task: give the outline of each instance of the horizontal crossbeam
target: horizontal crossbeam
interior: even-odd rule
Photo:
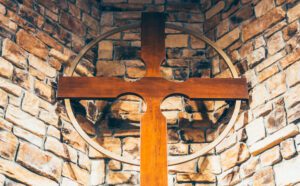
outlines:
[[[247,88],[247,84],[245,79],[221,78],[191,78],[184,82],[172,82],[159,77],[145,77],[138,81],[132,82],[126,82],[123,80],[118,78],[96,77],[60,77],[59,82],[58,90],[57,94],[58,98],[75,98],[84,99],[107,98],[115,98],[123,94],[130,93],[136,94],[145,97],[163,98],[173,94],[182,94],[187,96],[192,99],[211,99],[234,100],[245,100],[249,98]]]

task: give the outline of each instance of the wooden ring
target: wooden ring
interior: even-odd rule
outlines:
[[[71,106],[70,99],[64,99],[65,104],[67,113],[75,129],[79,134],[88,144],[101,153],[112,159],[128,164],[139,166],[140,162],[136,159],[128,158],[118,155],[106,149],[93,140],[86,134],[78,123],[76,119]],[[200,150],[192,154],[180,157],[168,162],[168,166],[176,165],[187,162],[197,158],[205,154],[216,146],[225,138],[232,128],[238,116],[240,110],[241,102],[239,99],[235,103],[234,111],[231,118],[229,122],[223,131],[215,140],[204,147]],[[73,76],[75,69],[85,54],[89,50],[98,43],[108,37],[112,35],[126,30],[139,28],[141,24],[131,24],[126,26],[125,26],[111,30],[99,36],[83,48],[69,66],[67,66],[64,72],[64,76]],[[230,59],[224,51],[216,46],[216,44],[206,37],[202,35],[195,31],[191,30],[172,24],[166,23],[166,28],[172,29],[184,32],[197,38],[203,41],[215,49],[220,56],[222,57],[228,66],[233,78],[238,78],[238,74],[233,64]]]

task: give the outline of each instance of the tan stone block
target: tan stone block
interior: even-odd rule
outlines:
[[[46,131],[46,125],[41,121],[22,111],[18,108],[11,105],[10,105],[7,107],[6,116],[5,118],[9,121],[20,127],[25,129],[41,137],[45,135]]]
[[[208,172],[214,174],[220,174],[221,172],[221,168],[220,157],[215,155],[211,155],[213,156],[208,156],[200,157],[198,162],[198,166],[199,172],[204,173],[204,172]]]
[[[38,116],[37,115],[39,112],[39,98],[33,94],[29,92],[25,92],[25,95],[22,102],[22,110],[23,110],[28,113],[34,116]]]
[[[218,144],[215,148],[216,148],[216,152],[219,153],[220,153],[227,149],[235,144],[236,144],[237,140],[237,135],[235,134],[233,134],[229,136],[222,140],[221,143]]]
[[[46,123],[52,125],[56,127],[58,127],[58,119],[59,121],[58,115],[54,112],[50,112],[43,110],[41,110],[39,115],[39,119],[40,119]]]
[[[88,156],[85,154],[81,152],[79,152],[78,155],[78,163],[80,167],[89,171],[90,171],[91,166],[91,162]]]
[[[0,156],[4,158],[9,160],[13,160],[15,156],[17,150],[18,144],[19,143],[17,137],[10,132],[4,130],[0,130]]]
[[[276,33],[269,38],[267,42],[268,51],[269,55],[273,55],[277,53],[277,52],[285,47],[285,43],[282,36],[282,32],[280,31]]]
[[[3,58],[1,56],[0,61],[0,76],[1,76],[5,78],[11,79],[13,72],[13,65],[9,62]]]
[[[216,45],[222,49],[225,49],[226,48],[234,42],[239,39],[240,35],[240,30],[238,27],[236,28],[219,39],[217,40]]]
[[[137,178],[133,173],[127,172],[113,172],[111,171],[107,174],[106,179],[107,184],[115,185],[118,184],[126,184],[124,183],[131,184],[136,184],[137,180]]]
[[[59,51],[55,49],[51,49],[49,53],[49,56],[51,56],[57,59],[62,63],[66,63],[65,64],[69,62],[69,61],[73,55],[73,53],[69,52],[65,49],[64,48],[63,52]]]
[[[265,55],[265,50],[262,46],[261,48],[254,50],[251,54],[247,56],[247,61],[250,68],[254,67],[255,66],[264,59],[265,59],[266,53]]]
[[[184,163],[172,166],[169,166],[168,169],[169,174],[174,174],[180,172],[191,173],[195,173],[196,171],[197,160],[191,160],[191,161]],[[172,157],[169,158],[172,159]],[[176,159],[176,158],[177,157],[173,158]]]
[[[295,158],[285,161],[274,166],[274,170],[275,176],[276,184],[281,185],[294,185],[295,183],[299,183],[300,179],[298,175],[299,175],[300,164],[300,160],[299,156],[295,157]]]
[[[61,182],[61,186],[80,186],[80,184],[74,181],[67,178],[63,177]]]
[[[279,73],[269,78],[266,82],[266,84],[269,90],[270,96],[270,98],[273,98],[278,96],[282,94],[286,91],[287,87],[286,86],[286,77],[285,73]]]
[[[43,142],[43,138],[40,137],[33,134],[32,133],[25,130],[21,128],[14,126],[13,131],[14,134],[19,138],[29,142],[30,143],[35,145],[39,147],[42,147],[44,140]]]
[[[206,173],[178,173],[176,174],[176,178],[177,182],[206,182],[211,183],[216,182],[216,178],[213,174],[205,172]]]
[[[263,36],[259,36],[261,37],[256,38],[254,44],[254,48],[256,49],[262,47],[260,46],[265,46],[266,44],[265,40],[264,40]]]
[[[76,150],[72,149],[72,148],[65,144],[60,142],[58,139],[51,137],[47,137],[45,143],[45,150],[46,150],[53,153],[54,154],[67,160],[69,160],[76,163],[77,161],[77,154]]]
[[[272,56],[271,56],[264,60],[256,66],[256,70],[259,72],[275,63],[277,61],[282,58],[286,55],[286,51],[284,50],[281,51],[277,53]]]
[[[6,38],[6,39],[3,40],[2,56],[6,59],[10,61],[18,67],[23,69],[27,68],[27,63],[26,59],[27,55],[25,51],[18,46],[17,44]]]
[[[256,142],[264,138],[266,135],[264,124],[263,118],[261,117],[259,118],[254,120],[249,123],[246,127],[247,137],[248,135],[247,144],[250,145],[251,145]]]
[[[253,144],[249,149],[249,150],[252,155],[256,155],[278,144],[282,141],[286,139],[294,136],[298,134],[299,132],[299,130],[297,126],[293,124],[290,124],[285,127],[260,141]]]
[[[5,108],[7,106],[8,102],[8,94],[4,91],[1,89],[0,90],[0,107]]]
[[[79,183],[84,185],[88,185],[90,176],[88,172],[84,169],[82,169],[75,164],[66,162],[63,163],[62,176],[64,176],[71,179],[72,180],[79,182]]]
[[[117,154],[121,154],[121,142],[119,138],[108,137],[105,137],[101,138],[97,138],[97,142],[105,148],[110,151]]]
[[[165,44],[167,48],[180,48],[187,47],[188,45],[188,35],[180,34],[168,34],[166,37],[165,42],[166,42]]]
[[[275,7],[275,5],[274,0],[263,0],[259,2],[255,7],[255,9],[254,7],[256,17],[260,17],[265,14],[270,10]]]
[[[7,121],[2,118],[0,118],[0,129],[3,129],[7,131],[11,131],[13,126],[13,124]]]
[[[279,146],[276,146],[262,153],[260,157],[260,161],[263,167],[264,166],[268,166],[273,165],[279,162],[282,158],[280,152]]]
[[[240,51],[239,49],[241,57],[243,59],[252,53],[254,49],[253,47],[253,43],[254,42],[250,41],[241,46]]]
[[[300,104],[299,104],[292,109],[287,110],[287,117],[288,123],[292,123],[300,119]]]
[[[50,86],[46,84],[41,81],[36,80],[35,82],[34,89],[37,95],[42,98],[46,100],[47,101],[52,102],[54,98],[54,91],[51,86]]]
[[[66,28],[72,32],[73,32],[81,36],[84,36],[85,34],[85,29],[86,29],[84,25],[83,25],[81,21],[74,17],[69,14],[65,13],[67,12],[62,12],[60,20],[61,20],[61,25]]]
[[[47,45],[59,51],[62,51],[63,49],[63,47],[53,38],[44,32],[40,31],[38,31],[36,35],[36,37],[46,44]]]
[[[241,178],[246,178],[250,176],[255,173],[257,168],[259,164],[259,158],[257,157],[253,157],[251,158],[243,164],[242,164],[240,168],[240,172]]]
[[[50,126],[48,126],[47,135],[55,138],[60,139],[60,129],[59,131],[56,127]]]
[[[32,76],[28,74],[28,72],[27,71],[16,68],[14,71],[13,78],[13,83],[17,84],[19,86],[24,88],[29,91],[31,91],[33,85],[32,85],[34,80]]]
[[[105,40],[107,41],[102,41],[99,43],[98,54],[98,58],[101,59],[112,59],[113,55],[113,45],[112,41],[109,41]]]
[[[110,160],[108,164],[108,169],[111,170],[121,170],[121,163],[118,161],[114,160]],[[97,176],[98,178],[98,175]]]
[[[273,65],[265,69],[258,74],[258,79],[260,83],[271,77],[273,75],[279,71],[278,67],[276,66],[278,65]]]
[[[181,131],[181,137],[183,141],[188,142],[192,142],[196,143],[205,142],[205,134],[203,130],[199,129],[185,129]]]
[[[140,138],[129,137],[125,137],[127,138],[124,138],[122,142],[123,146],[122,145],[123,154],[122,152],[123,156],[124,156],[136,159],[137,158],[139,157],[140,152],[139,148],[140,144]]]
[[[92,160],[91,163],[91,167],[90,180],[90,184],[92,185],[96,185],[103,184],[105,181],[105,164],[104,160]]]
[[[63,126],[63,133],[62,133],[64,141],[65,141],[71,146],[83,152],[86,152],[87,148],[87,144],[86,143],[73,127],[71,124],[66,122],[67,121],[62,120]]]
[[[239,167],[234,167],[234,168],[224,172],[220,175],[218,177],[218,184],[226,186],[238,184],[237,183],[241,181],[240,177],[239,172]]]
[[[293,8],[292,8],[287,11],[287,13],[288,21],[291,22],[299,18],[300,17],[300,13],[299,8],[300,10],[300,4],[295,5]]]
[[[253,110],[253,114],[254,118],[259,118],[257,117],[265,116],[270,113],[273,109],[272,103],[270,102],[267,103],[262,105],[261,105],[257,107]]]
[[[207,11],[205,13],[205,18],[208,19],[212,17],[224,9],[225,5],[224,1],[219,1],[218,3]]]
[[[2,159],[0,159],[0,173],[5,175],[15,180],[17,180],[25,184],[30,185],[34,185],[53,186],[58,186],[58,183],[43,176],[38,175],[19,165],[14,162]]]
[[[296,21],[294,21],[282,30],[283,34],[283,37],[285,41],[289,39],[296,34],[299,30],[299,23]]]
[[[112,26],[113,24],[114,15],[113,12],[103,12],[101,15],[101,20],[100,25],[103,26]]]
[[[280,60],[280,64],[283,69],[287,68],[289,66],[295,62],[300,59],[300,47],[298,48],[297,48],[292,52],[282,59]]]
[[[16,161],[25,167],[46,177],[57,181],[60,179],[61,175],[62,167],[62,163],[60,159],[50,154],[46,153],[38,148],[32,145],[25,143],[20,143],[20,145]]]
[[[97,64],[97,76],[124,76],[125,74],[125,67],[123,63],[118,61],[99,61]]]
[[[48,49],[46,45],[38,39],[24,30],[19,30],[16,36],[17,38],[17,44],[24,49],[29,52],[45,60],[48,55]]]
[[[193,144],[190,144],[190,153],[192,154],[200,150],[209,144],[207,143],[197,143]],[[215,149],[211,149],[211,150],[207,152],[207,155],[211,155],[215,153]]]
[[[289,109],[298,104],[299,102],[300,104],[300,99],[299,95],[300,89],[300,85],[296,86],[290,89],[287,93],[284,98],[285,101],[285,105],[287,109]]]
[[[249,23],[244,25],[242,28],[242,37],[243,41],[247,41],[248,40],[254,36],[266,30],[267,28],[283,19],[285,16],[285,11],[280,7],[273,9],[261,17],[258,18]]]
[[[176,144],[168,144],[168,154],[171,155],[184,155],[188,154],[188,144],[185,144],[180,143]]]
[[[85,13],[83,13],[82,18],[83,23],[85,24],[90,28],[96,31],[98,30],[98,25],[99,25],[97,20]]]
[[[281,105],[276,105],[274,109],[266,119],[266,129],[269,134],[273,133],[279,130],[285,126],[286,126],[286,115],[284,107]]]
[[[263,168],[259,170],[254,174],[253,179],[253,186],[270,185],[275,185],[274,175],[272,167],[267,167]]]
[[[183,100],[181,96],[173,96],[166,98],[162,103],[160,107],[160,109],[164,111],[171,110],[177,110],[181,111],[183,108]]]
[[[47,76],[52,78],[56,76],[56,70],[48,65],[46,62],[38,58],[31,54],[30,54],[28,59],[29,61],[29,65],[33,67],[39,71],[47,75]]]
[[[287,69],[286,70],[286,76],[287,74],[286,80],[289,87],[291,87],[299,83],[300,81],[300,62],[298,62],[292,65]]]
[[[287,160],[288,159],[289,159],[294,156],[297,152],[295,146],[293,138],[288,138],[290,139],[286,139],[286,140],[281,142],[280,145],[281,155],[282,153],[283,158]]]
[[[0,23],[6,27],[9,28],[10,31],[14,31],[15,32],[17,30],[18,26],[15,22],[12,21],[7,17],[2,14],[0,14]]]
[[[192,36],[191,37],[191,43],[190,44],[192,49],[204,49],[206,45],[204,41],[203,43],[203,41]]]
[[[221,154],[221,160],[222,170],[225,171],[231,168],[232,168],[238,164],[240,164],[249,159],[250,155],[246,144],[242,143],[237,143],[236,145],[227,150]]]

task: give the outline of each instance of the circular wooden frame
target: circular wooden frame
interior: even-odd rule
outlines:
[[[125,163],[138,166],[141,164],[138,160],[124,157],[116,154],[106,149],[90,138],[83,130],[78,123],[73,112],[71,105],[70,99],[64,99],[65,104],[67,113],[75,129],[79,134],[88,144],[101,153],[112,159]],[[237,100],[235,103],[234,111],[231,118],[229,122],[225,128],[219,136],[212,142],[207,145],[197,152],[189,155],[183,156],[168,162],[168,166],[184,163],[197,158],[205,154],[212,149],[217,145],[225,138],[232,128],[238,116],[239,111],[241,106],[241,101]],[[140,27],[140,24],[133,24],[114,29],[103,34],[99,36],[83,48],[69,66],[66,67],[64,74],[64,76],[73,76],[75,69],[85,54],[89,50],[98,43],[108,37],[117,33],[131,29],[135,29]],[[206,37],[202,35],[198,32],[191,30],[172,24],[166,23],[166,28],[172,29],[186,33],[195,37],[203,41],[215,49],[217,52],[224,60],[228,66],[233,78],[238,78],[238,74],[233,64],[230,59],[225,52],[216,46],[216,44]]]

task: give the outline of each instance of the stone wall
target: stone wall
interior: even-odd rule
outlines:
[[[300,4],[297,0],[221,0],[187,1],[181,2],[174,0],[101,0],[61,0],[57,1],[35,0],[14,1],[0,0],[0,38],[1,44],[0,77],[0,185],[139,185],[139,168],[108,159],[93,149],[77,134],[67,116],[63,102],[55,99],[58,77],[83,46],[87,44],[100,33],[103,33],[113,28],[140,21],[141,11],[159,11],[168,13],[166,21],[203,32],[229,54],[240,75],[247,78],[251,98],[249,102],[244,102],[237,123],[225,140],[205,156],[191,162],[169,168],[169,185],[195,186],[206,185],[295,185],[300,182],[300,177],[298,172],[300,161],[300,137],[299,133],[300,103],[299,97],[300,89],[300,34],[299,30]],[[139,146],[139,120],[147,106],[141,98],[131,95],[127,95],[115,100],[73,100],[72,105],[78,121],[82,127],[92,138],[111,151],[127,157],[138,158]],[[231,102],[217,101],[193,101],[181,96],[173,96],[162,102],[161,109],[168,120],[168,136],[169,158],[193,153],[216,137],[227,123],[233,106]],[[145,68],[140,59],[140,30],[136,29],[117,34],[100,43],[87,53],[76,70],[77,76],[112,76],[123,78],[127,81],[136,81],[144,75]],[[183,81],[190,77],[229,77],[230,73],[224,62],[210,47],[190,36],[167,29],[166,45],[167,60],[160,66],[163,76],[172,81]]]

